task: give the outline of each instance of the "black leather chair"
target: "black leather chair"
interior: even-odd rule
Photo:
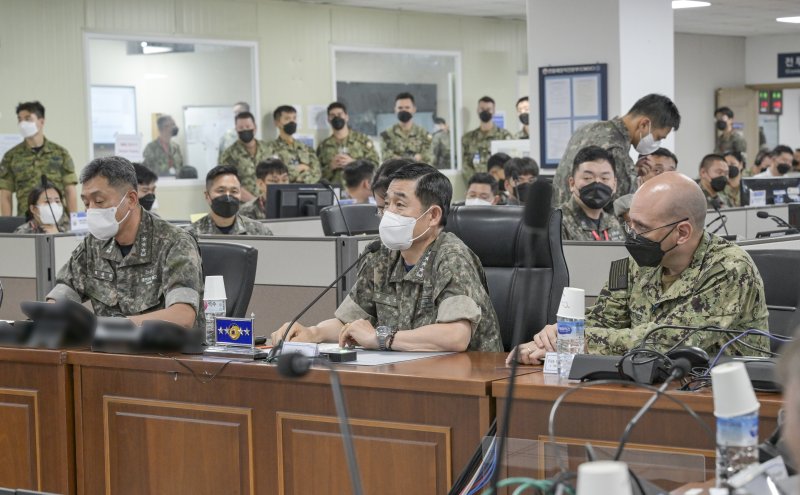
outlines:
[[[227,298],[226,311],[228,317],[247,317],[246,312],[252,293],[256,273],[258,252],[255,248],[241,244],[200,241],[199,245],[201,254],[204,276],[223,275],[225,288]]]
[[[766,302],[769,312],[769,327],[771,333],[780,335],[793,336],[800,325],[800,251],[792,250],[754,250],[748,252],[758,269],[764,282]],[[782,344],[776,341],[771,341],[771,348],[775,353]]]
[[[528,341],[547,324],[555,323],[562,292],[569,281],[568,271],[561,244],[561,210],[555,210],[550,214],[547,229],[530,229],[523,224],[524,207],[514,206],[487,206],[483,207],[456,207],[451,210],[445,230],[454,233],[481,259],[486,275],[491,299],[498,317],[505,351],[509,351],[511,347],[517,309],[523,310],[522,330],[524,341]]]
[[[26,222],[25,217],[15,216],[0,216],[0,233],[13,233],[16,229],[18,227]]]
[[[348,226],[352,235],[370,234],[378,234],[380,219],[377,215],[377,209],[375,205],[369,204],[343,204],[340,211],[338,204],[326,207],[320,211],[320,218],[323,230],[325,236],[334,236],[347,235],[348,231],[343,220],[342,215],[346,218]]]

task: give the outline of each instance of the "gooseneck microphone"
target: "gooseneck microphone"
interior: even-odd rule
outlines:
[[[720,220],[721,225],[711,232],[714,234],[722,228],[724,229],[726,237],[730,235],[727,228],[726,224],[727,220],[727,216],[722,214],[720,210],[720,206],[721,206],[719,198],[714,197],[711,201],[712,206],[718,216],[713,220],[706,225],[706,228],[708,228],[713,224]]]
[[[294,324],[315,304],[320,300],[323,295],[332,288],[350,272],[354,268],[360,263],[367,254],[373,253],[379,250],[381,245],[380,241],[376,240],[368,244],[360,256],[340,275],[329,285],[318,294],[307,306],[303,308],[299,314],[292,319],[278,343],[274,343],[266,359],[268,363],[274,361],[277,354],[281,349],[289,332]]]
[[[49,181],[46,175],[42,173],[41,178],[41,185],[44,191],[46,200],[50,211],[53,218],[55,222],[55,227],[60,234],[62,232],[58,224],[59,219],[56,219],[54,213],[51,202],[47,196],[47,192]]]
[[[332,193],[338,207],[346,231],[348,236],[352,236],[352,233],[350,229],[345,215],[342,209],[342,206],[338,197],[335,192],[331,183],[325,179],[320,179],[318,183],[329,189]]]
[[[342,387],[335,368],[323,358],[315,361],[328,368],[334,401],[340,426],[353,492],[356,495],[362,495],[363,491],[361,480],[350,429]],[[299,378],[308,373],[311,363],[311,359],[298,353],[289,353],[279,357],[277,366],[280,374],[289,378]]]
[[[757,212],[757,217],[763,219],[769,218],[773,220],[779,226],[787,229],[795,232],[791,233],[797,233],[797,228],[793,226],[781,218],[775,215],[770,214],[766,211],[761,210]]]

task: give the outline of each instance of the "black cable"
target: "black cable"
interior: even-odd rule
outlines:
[[[466,485],[471,479],[475,472],[480,466],[483,460],[483,441],[482,439],[473,455],[452,486],[447,495],[457,495],[462,492]],[[495,418],[492,422],[487,432],[482,438],[496,436],[497,426],[497,419]]]
[[[184,363],[173,356],[169,356],[161,353],[158,353],[159,356],[171,359],[184,368],[189,371],[192,377],[202,384],[207,384],[214,380],[233,360],[225,361],[219,369],[207,378],[203,379],[203,378],[198,377],[197,373],[190,367]],[[208,372],[204,372],[205,375],[208,376]]]

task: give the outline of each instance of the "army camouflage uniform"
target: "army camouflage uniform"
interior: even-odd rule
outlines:
[[[160,141],[157,139],[147,144],[143,153],[143,165],[148,168],[159,176],[174,176],[183,165],[182,153],[178,144],[172,141],[169,142],[169,155],[163,148]]]
[[[468,181],[476,172],[488,172],[488,160],[491,155],[491,142],[495,140],[505,140],[512,139],[511,133],[494,125],[489,132],[483,132],[479,127],[462,135],[462,156],[463,164],[462,171],[464,178]]]
[[[738,330],[758,329],[768,331],[768,315],[762,279],[748,254],[739,247],[705,231],[688,268],[664,291],[662,284],[662,267],[648,268],[638,267],[632,258],[614,263],[627,263],[627,278],[621,281],[611,278],[601,292],[595,306],[587,309],[585,334],[589,353],[621,355],[636,346],[648,331],[660,325],[702,326],[709,325]],[[685,345],[698,346],[714,356],[731,337],[720,333],[697,332],[690,337]],[[655,348],[662,351],[675,344],[691,331],[663,329],[653,336],[660,345]],[[761,349],[769,349],[769,343],[765,337],[749,336],[742,340]],[[736,342],[725,350],[729,353],[755,355],[760,354]],[[623,288],[609,288],[611,282]]]
[[[734,189],[730,184],[726,185],[725,189],[722,193],[728,198],[730,207],[741,207],[743,185],[740,180],[739,189]]]
[[[250,201],[245,203],[240,207],[239,212],[240,216],[255,220],[267,219],[265,200],[260,196]]]
[[[432,165],[433,161],[432,135],[423,128],[414,124],[408,133],[404,132],[398,123],[381,133],[382,149],[382,155],[384,160],[396,158],[409,158],[414,159],[414,155],[421,154],[421,162]]]
[[[616,163],[615,172],[617,183],[617,191],[612,200],[626,194],[636,192],[636,173],[634,167],[634,163],[629,154],[631,146],[631,139],[621,117],[616,117],[611,120],[592,123],[582,127],[573,134],[559,163],[553,181],[554,192],[553,197],[553,205],[558,205],[566,201],[570,195],[568,180],[572,173],[573,163],[576,155],[582,148],[592,145],[599,146],[611,153]]]
[[[256,140],[256,151],[255,156],[251,156],[241,140],[237,140],[236,142],[225,150],[220,161],[220,165],[231,166],[237,168],[241,186],[253,195],[258,195],[259,190],[256,181],[256,168],[257,164],[272,157],[271,149],[264,141]]]
[[[144,314],[167,308],[178,303],[188,304],[197,312],[195,327],[201,328],[205,325],[202,300],[204,282],[200,252],[195,238],[184,230],[156,217],[141,209],[141,220],[133,248],[124,258],[115,240],[102,241],[88,234],[73,252],[69,260],[59,271],[55,288],[45,297],[57,300],[68,299],[78,302],[91,301],[96,316],[128,316]]]
[[[238,135],[235,129],[228,129],[223,135],[220,139],[218,155],[218,163],[221,163],[222,158],[224,151],[235,143],[239,140]]]
[[[360,319],[366,319],[374,326],[388,326],[393,329],[408,330],[438,323],[448,323],[469,319],[472,329],[472,336],[467,350],[492,351],[502,351],[502,345],[497,317],[488,294],[487,282],[479,260],[454,234],[442,232],[428,248],[414,267],[407,274],[399,251],[391,251],[385,248],[367,256],[359,271],[358,279],[348,295],[336,311],[335,316],[345,324]]]
[[[434,156],[432,164],[438,169],[447,169],[451,168],[450,155],[450,133],[446,131],[438,131],[433,134],[432,141],[433,156]]]
[[[291,183],[303,183],[310,184],[317,183],[321,177],[320,161],[312,148],[301,142],[295,139],[290,144],[279,137],[275,140],[266,143],[270,155],[274,158],[278,158],[289,168],[289,179]],[[297,170],[298,164],[305,164],[309,166],[311,170],[300,172]]]
[[[729,197],[723,192],[719,192],[716,197],[719,201],[719,208],[728,207],[733,207],[734,205]],[[707,207],[710,211],[714,209],[713,201],[714,197],[701,185],[701,189],[704,195],[707,202]]]
[[[722,134],[717,135],[715,149],[715,153],[719,154],[723,154],[730,151],[737,151],[742,153],[746,153],[747,143],[743,136],[738,131],[732,131],[729,136],[726,137]]]
[[[235,222],[231,231],[226,234],[221,231],[214,223],[210,215],[205,216],[193,223],[188,227],[188,231],[196,235],[239,235],[270,236],[274,234],[265,224],[237,214]]]
[[[529,139],[529,136],[527,132],[523,129],[519,131],[518,132],[514,137],[516,139]]]
[[[573,196],[565,203],[560,207],[563,213],[562,224],[562,241],[625,241],[625,237],[623,229],[619,221],[615,216],[601,211],[600,222],[599,224],[588,217]]]
[[[0,163],[0,190],[7,190],[16,193],[17,205],[17,216],[25,216],[25,207],[30,192],[41,184],[41,175],[46,175],[48,180],[56,186],[64,194],[66,186],[78,184],[73,161],[66,149],[59,145],[45,138],[42,148],[38,152],[34,152],[24,141],[10,149],[3,157]]]
[[[14,232],[16,234],[42,234],[46,233],[42,227],[33,219],[16,228]],[[71,226],[70,217],[64,212],[57,223],[58,228],[60,232],[70,232]]]
[[[380,165],[380,159],[375,148],[373,143],[369,137],[362,133],[350,129],[347,137],[342,141],[338,140],[332,135],[322,141],[316,151],[322,170],[322,176],[327,180],[333,184],[340,184],[344,185],[343,172],[342,168],[335,170],[330,170],[334,157],[340,153],[348,155],[355,160],[362,159],[366,159],[372,161],[376,166]]]

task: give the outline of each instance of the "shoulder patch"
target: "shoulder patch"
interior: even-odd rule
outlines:
[[[613,290],[628,289],[628,258],[622,258],[624,259],[617,260],[611,263],[608,282],[608,289]]]

